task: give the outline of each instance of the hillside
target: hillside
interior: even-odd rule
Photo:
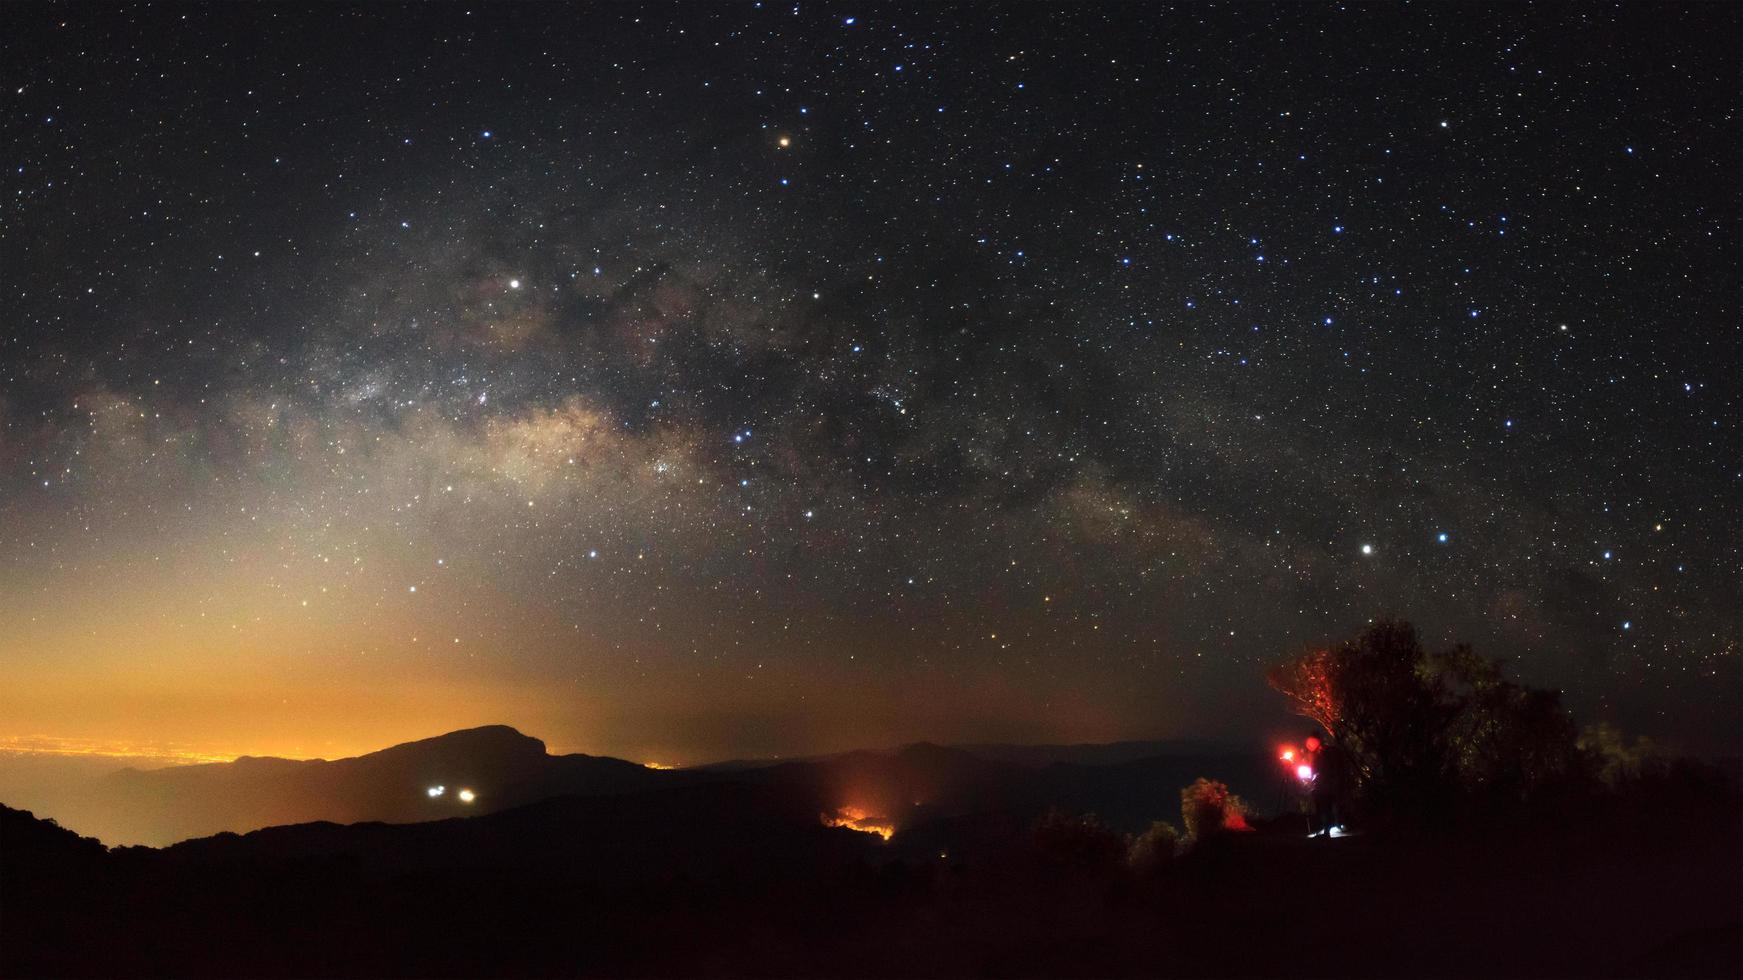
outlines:
[[[938,817],[996,811],[1031,818],[1052,807],[1096,812],[1123,829],[1136,830],[1178,807],[1178,788],[1202,774],[1212,774],[1251,796],[1275,776],[1262,754],[1193,743],[1123,743],[1107,746],[983,745],[959,748],[920,743],[889,752],[859,751],[798,761],[746,761],[682,770],[654,770],[625,760],[580,754],[551,755],[543,742],[502,724],[447,733],[351,758],[328,761],[245,757],[229,762],[113,772],[69,781],[54,793],[7,798],[106,843],[160,846],[195,837],[295,823],[409,823],[488,813],[561,796],[598,796],[729,780],[801,789],[818,811],[852,810],[896,827]]]
[[[486,726],[401,744],[353,758],[328,761],[243,757],[232,762],[182,766],[144,771],[125,769],[85,783],[64,798],[54,816],[67,826],[110,843],[163,845],[193,837],[310,821],[403,823],[490,812],[560,795],[592,795],[648,789],[673,782],[675,777],[628,761],[576,754],[549,755],[543,742],[505,726]]]
[[[1094,831],[1073,842],[1047,839],[999,813],[923,823],[891,839],[819,824],[806,794],[781,785],[721,782],[607,797],[557,799],[482,816],[414,824],[300,825],[190,841],[165,849],[103,849],[18,810],[0,810],[0,872],[7,914],[0,918],[0,974],[96,976],[698,976],[1263,976],[1306,973],[1351,976],[1723,976],[1734,970],[1743,934],[1734,888],[1738,870],[1735,810],[1659,814],[1653,835],[1637,819],[1612,813],[1571,829],[1539,828],[1513,836],[1309,842],[1284,825],[1207,842],[1162,868],[1136,869],[1095,842],[1120,840]]]

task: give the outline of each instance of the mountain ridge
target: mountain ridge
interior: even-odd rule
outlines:
[[[485,725],[403,742],[369,753],[336,759],[294,760],[268,756],[245,756],[226,763],[208,763],[151,770],[123,769],[97,779],[65,803],[55,815],[68,826],[112,844],[167,844],[226,831],[241,832],[272,826],[327,821],[347,824],[371,821],[406,823],[491,812],[553,796],[609,794],[648,788],[660,782],[660,773],[630,761],[582,754],[550,755],[545,742],[506,725]]]
[[[1248,794],[1261,785],[1268,763],[1261,754],[1191,742],[1131,742],[1069,745],[943,744],[921,740],[885,750],[862,749],[808,758],[749,761],[665,770],[607,756],[550,753],[545,742],[508,725],[492,723],[402,742],[354,757],[302,760],[263,756],[153,770],[124,769],[101,777],[49,807],[28,798],[7,800],[57,817],[64,825],[113,845],[169,845],[183,840],[296,824],[418,823],[494,812],[556,797],[614,795],[705,783],[737,782],[789,788],[817,817],[850,811],[891,830],[939,817],[1002,809],[1026,814],[1055,806],[1099,813],[1122,826],[1178,809],[1178,789],[1200,774],[1220,778]]]

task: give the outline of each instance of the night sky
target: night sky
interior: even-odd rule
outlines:
[[[1738,296],[1739,16],[1729,7],[813,5],[699,2],[681,6],[6,6],[0,29],[0,735],[331,757],[483,722],[511,723],[559,748],[678,762],[937,740],[1091,741],[1151,737],[1261,738],[1284,717],[1262,665],[1390,614],[1416,621],[1432,647],[1467,640],[1528,683],[1561,689],[1575,715],[1713,750],[1743,710],[1743,455]]]

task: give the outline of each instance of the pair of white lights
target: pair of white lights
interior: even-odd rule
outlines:
[[[475,801],[476,795],[474,791],[468,788],[462,788],[456,794],[459,800],[464,803],[471,803]],[[443,784],[429,787],[426,791],[428,797],[433,799],[443,797],[446,793],[446,788]]]

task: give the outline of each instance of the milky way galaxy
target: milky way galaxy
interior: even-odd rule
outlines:
[[[1163,736],[1257,737],[1281,715],[1262,665],[1390,614],[1414,620],[1434,646],[1467,640],[1530,683],[1560,689],[1575,715],[1711,748],[1739,710],[1743,513],[1736,311],[1736,15],[1724,8],[1180,7],[721,5],[13,7],[0,34],[0,658],[0,735],[165,741],[220,752],[334,756],[476,723],[508,722],[564,748],[677,762],[931,740],[1081,741]]]

